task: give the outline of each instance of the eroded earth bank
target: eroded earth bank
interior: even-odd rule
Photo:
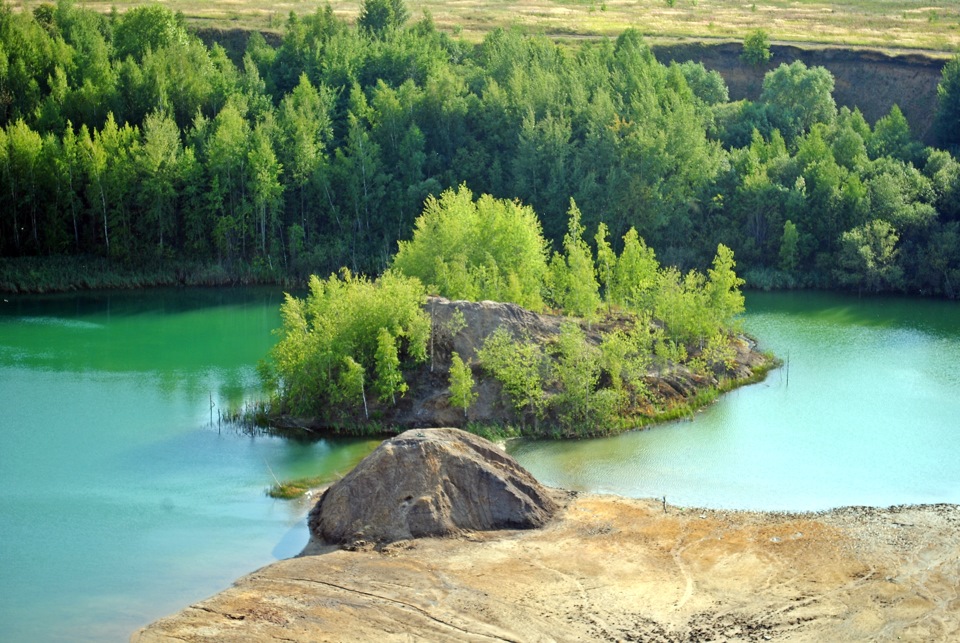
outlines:
[[[831,641],[956,640],[960,633],[960,509],[950,505],[880,509],[852,508],[802,515],[702,510],[669,506],[655,500],[639,500],[547,490],[546,499],[522,477],[503,483],[493,480],[485,465],[465,476],[448,476],[431,455],[417,477],[426,483],[426,496],[412,497],[417,491],[360,477],[346,493],[360,501],[380,495],[392,506],[345,516],[354,525],[338,547],[314,539],[301,557],[273,563],[239,580],[234,587],[161,620],[132,635],[136,643],[179,641],[552,641]],[[553,515],[541,529],[476,531],[459,528],[457,503],[505,500],[528,511],[534,497]],[[400,520],[398,524],[450,526],[447,536],[392,540],[406,533],[371,529],[371,520]],[[464,493],[456,480],[487,481],[482,493]],[[456,445],[451,462],[465,461],[464,449]],[[310,521],[316,537],[320,509],[315,509]],[[491,512],[470,511],[472,519],[487,520]],[[391,465],[381,460],[374,477]]]

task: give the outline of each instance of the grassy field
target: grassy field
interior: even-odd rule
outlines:
[[[407,0],[413,18],[419,18],[428,9],[439,27],[475,41],[493,28],[516,25],[552,36],[615,36],[630,26],[638,29],[650,39],[741,39],[750,30],[763,27],[774,41],[873,47],[887,49],[920,49],[952,52],[960,49],[960,2],[956,0],[842,0],[834,2],[815,0],[607,0]],[[285,0],[269,3],[258,0],[165,0],[162,4],[183,13],[198,27],[241,28],[280,31],[288,12],[308,13],[327,3],[314,0]],[[121,11],[141,3],[118,0],[84,0],[80,5],[108,12],[114,5]],[[360,0],[330,0],[336,14],[352,19],[358,14]],[[40,0],[10,0],[13,7],[35,7]]]

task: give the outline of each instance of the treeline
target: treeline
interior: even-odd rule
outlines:
[[[460,409],[459,422],[482,432],[499,422],[495,402],[487,398],[482,415],[469,415],[477,398],[475,374],[498,381],[509,424],[529,435],[594,435],[614,432],[685,411],[744,378],[737,360],[736,319],[745,305],[731,250],[721,245],[707,274],[662,266],[633,228],[624,236],[622,253],[614,253],[601,224],[595,254],[584,239],[579,210],[572,202],[562,250],[549,255],[538,217],[529,207],[484,195],[477,199],[463,186],[429,199],[410,242],[404,242],[388,268],[377,280],[355,276],[347,269],[324,280],[312,275],[306,298],[286,296],[276,345],[259,369],[270,398],[268,413],[275,419],[285,415],[306,419],[315,426],[362,434],[395,429],[399,402],[408,393],[415,399],[429,399],[433,409],[446,391],[446,407]],[[433,306],[424,306],[428,291],[453,299],[495,298],[568,315],[553,337],[532,337],[502,320],[493,333],[471,326],[456,303],[442,322],[434,317]],[[697,392],[665,400],[657,386],[669,374]],[[461,356],[453,348],[462,332],[472,355]],[[759,377],[770,361],[751,374]]]
[[[282,42],[276,49],[254,34],[239,66],[218,46],[207,48],[184,27],[181,17],[156,4],[103,16],[62,1],[24,14],[0,8],[0,255],[97,255],[128,263],[187,259],[286,277],[328,273],[346,264],[356,273],[382,272],[427,197],[465,183],[478,192],[521,201],[539,212],[548,242],[561,247],[570,197],[580,206],[584,228],[593,232],[604,222],[616,247],[633,227],[667,265],[706,267],[719,242],[735,250],[747,282],[756,286],[839,286],[869,291],[895,290],[957,296],[960,275],[960,165],[952,154],[918,145],[897,108],[871,127],[857,111],[836,110],[829,71],[796,63],[768,73],[759,102],[730,102],[722,78],[695,63],[660,65],[636,32],[571,48],[513,31],[495,31],[475,47],[436,31],[428,15],[411,23],[400,1],[366,0],[357,26],[336,18],[329,7],[307,16],[290,15]]]

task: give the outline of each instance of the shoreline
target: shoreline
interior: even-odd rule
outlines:
[[[239,579],[233,587],[145,627],[130,637],[137,643],[180,640],[241,641],[278,635],[290,640],[409,640],[410,636],[433,640],[533,640],[549,635],[561,640],[899,640],[950,640],[960,634],[960,506],[952,504],[898,505],[885,508],[856,506],[802,513],[716,510],[666,505],[660,500],[555,491],[567,501],[559,517],[541,530],[466,533],[454,538],[407,540],[383,547],[346,551],[311,543],[300,556],[274,563]]]

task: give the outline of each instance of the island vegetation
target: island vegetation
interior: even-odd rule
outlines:
[[[271,397],[263,419],[278,426],[294,424],[304,429],[366,434],[394,431],[411,422],[397,415],[398,402],[408,393],[415,398],[433,397],[433,404],[460,409],[449,423],[487,434],[581,436],[611,433],[686,412],[710,400],[722,389],[744,381],[738,374],[736,320],[744,305],[732,251],[721,244],[707,274],[662,265],[632,227],[625,235],[619,255],[612,250],[605,225],[600,224],[595,237],[597,253],[585,242],[580,210],[571,200],[562,250],[549,255],[538,217],[529,206],[484,195],[476,199],[465,185],[430,199],[415,222],[412,240],[402,242],[388,269],[377,279],[354,276],[347,268],[325,280],[312,276],[307,297],[286,296],[278,342],[259,370]],[[514,329],[502,319],[485,335],[454,305],[449,317],[440,322],[426,303],[428,291],[453,300],[494,299],[562,315],[548,331],[535,338],[526,326]],[[664,374],[679,372],[693,383],[686,394],[670,400],[655,387]],[[477,397],[475,376],[494,380],[496,401],[484,411],[470,415]],[[455,349],[454,337],[469,332],[478,348],[465,359]],[[769,357],[747,377],[760,377],[774,362]]]

